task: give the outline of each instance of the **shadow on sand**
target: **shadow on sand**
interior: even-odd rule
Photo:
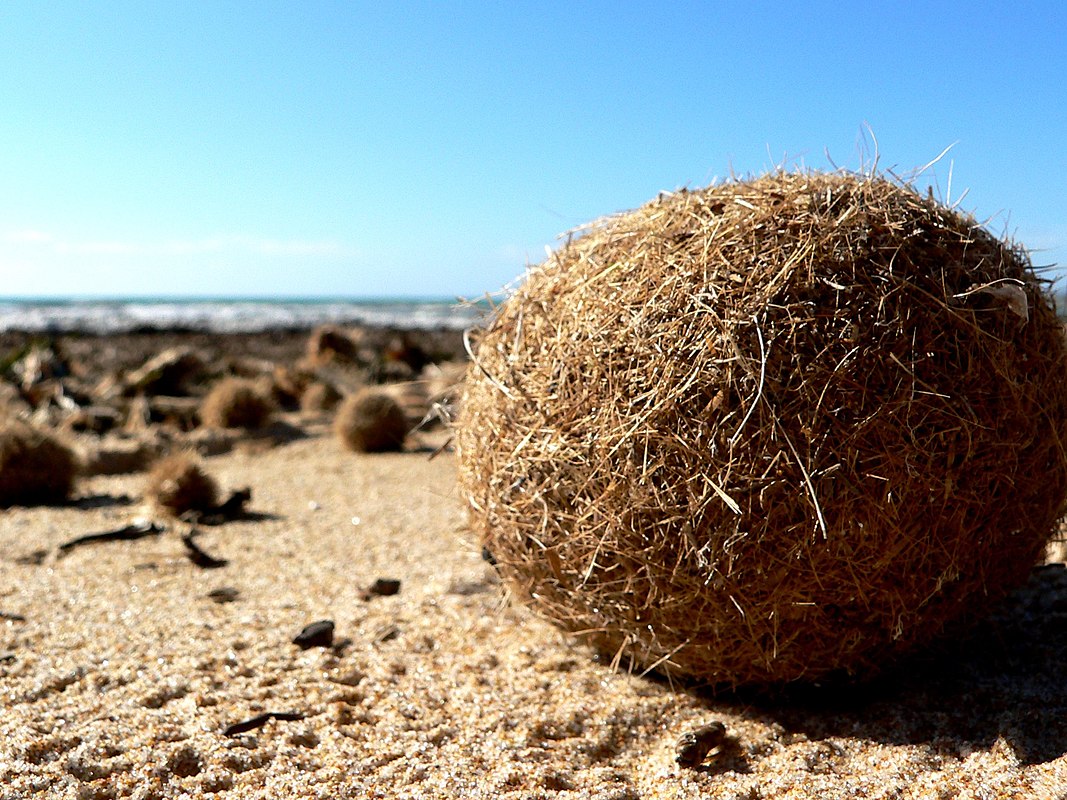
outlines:
[[[923,744],[935,752],[956,753],[961,742],[975,749],[989,749],[999,738],[1011,746],[1022,765],[1052,761],[1067,753],[1067,680],[1063,677],[1067,656],[1067,570],[1062,562],[1035,568],[1027,585],[1009,596],[996,613],[965,636],[913,656],[871,682],[856,686],[840,685],[794,690],[774,700],[741,693],[711,695],[698,690],[712,714],[717,708],[782,726],[787,732],[818,741],[838,737],[862,738],[887,744]],[[729,769],[747,771],[743,754],[726,754]]]

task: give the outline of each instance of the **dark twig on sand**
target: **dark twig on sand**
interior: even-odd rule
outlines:
[[[240,593],[238,589],[231,587],[221,587],[211,591],[206,596],[214,602],[220,604],[235,602],[238,598]]]
[[[165,530],[165,526],[152,522],[142,522],[128,525],[118,529],[85,535],[76,538],[62,544],[58,548],[59,553],[65,553],[78,546],[113,541],[133,540],[158,535]]]
[[[223,735],[228,736],[234,736],[263,726],[271,719],[286,721],[294,721],[304,719],[304,715],[297,712],[265,712],[237,723],[231,725],[224,729]]]
[[[438,456],[450,449],[454,441],[454,437],[449,437],[446,441],[430,453],[427,460],[432,461]]]
[[[189,560],[197,566],[206,569],[213,569],[222,567],[228,565],[228,560],[216,558],[210,555],[196,544],[195,539],[199,532],[194,528],[190,532],[181,535],[181,540],[186,549]]]
[[[64,543],[57,548],[59,553],[65,553],[76,547],[104,542],[134,540],[159,535],[167,529],[164,525],[153,522],[130,524],[119,529],[84,535]],[[189,558],[196,566],[207,569],[219,568],[228,564],[228,560],[216,558],[205,551],[194,541],[199,532],[194,528],[189,533],[181,535],[181,540],[186,549]]]
[[[186,512],[181,518],[185,521],[211,526],[221,525],[226,522],[249,517],[246,507],[251,498],[251,489],[247,487],[232,491],[227,499],[222,503],[205,512],[197,511]]]
[[[228,498],[216,508],[215,513],[222,515],[227,519],[234,519],[239,518],[244,515],[246,504],[251,500],[251,489],[247,487],[232,491]]]

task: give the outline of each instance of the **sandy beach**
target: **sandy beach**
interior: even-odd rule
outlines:
[[[349,453],[330,432],[328,417],[287,412],[279,418],[301,434],[280,440],[238,437],[203,464],[224,490],[251,489],[245,515],[213,526],[168,518],[144,502],[144,471],[82,476],[68,504],[0,509],[0,693],[0,798],[615,798],[1067,798],[1067,690],[1061,676],[1067,653],[1067,570],[1057,549],[995,616],[966,637],[914,657],[865,687],[817,687],[780,698],[709,694],[657,678],[619,672],[507,598],[467,527],[455,483],[455,461],[442,428],[410,438],[404,453]],[[702,764],[678,764],[678,737],[717,722],[726,733]],[[160,528],[135,539],[61,546],[81,536],[147,522]],[[302,646],[293,642],[307,625],[324,620],[334,622],[332,640]],[[196,529],[196,544],[220,564],[197,566],[182,539]],[[303,341],[271,354],[277,360],[296,357]]]

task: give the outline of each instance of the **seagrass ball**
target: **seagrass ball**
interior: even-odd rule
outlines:
[[[51,434],[0,412],[0,508],[12,505],[31,505],[57,503],[67,499],[73,488],[78,470],[77,458],[69,446]]]
[[[877,174],[779,173],[662,195],[640,208],[587,225],[528,274],[477,338],[457,429],[460,483],[474,527],[514,597],[621,663],[729,688],[869,677],[899,656],[978,619],[1030,574],[1065,507],[1067,488],[1067,356],[1053,304],[1024,251],[993,236],[971,217]]]
[[[202,464],[193,454],[186,452],[176,452],[157,461],[146,478],[145,497],[158,508],[176,516],[192,511],[205,512],[215,508],[218,498],[218,487],[215,479],[204,470]]]
[[[200,421],[206,426],[215,428],[257,430],[268,424],[275,410],[274,404],[267,391],[257,382],[246,378],[226,377],[214,384],[199,406]]]
[[[334,429],[338,438],[347,449],[356,452],[371,453],[401,450],[411,426],[400,404],[389,394],[381,389],[367,386],[346,398],[337,410],[334,422]]]
[[[330,382],[316,380],[308,385],[300,395],[300,410],[305,413],[313,413],[333,410],[340,403],[343,397],[340,391]]]

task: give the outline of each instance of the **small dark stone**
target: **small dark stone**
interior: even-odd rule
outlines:
[[[230,603],[235,601],[239,595],[239,590],[232,587],[222,587],[208,592],[207,597],[219,604]]]
[[[193,512],[194,518],[187,521],[209,526],[217,526],[233,520],[245,519],[249,517],[246,507],[251,498],[251,489],[245,488],[234,490],[224,502],[210,509],[207,513]]]
[[[228,519],[236,519],[241,517],[245,512],[246,505],[251,500],[251,489],[246,487],[232,492],[228,498],[216,508],[216,512]]]
[[[303,649],[308,649],[312,647],[328,647],[332,646],[335,626],[333,620],[321,620],[305,626],[301,632],[291,641]]]
[[[44,561],[48,554],[48,551],[44,549],[37,549],[25,555],[21,556],[15,558],[15,562],[20,565],[35,566],[41,565]]]
[[[711,751],[723,744],[725,736],[725,726],[720,722],[716,721],[683,734],[678,740],[676,747],[676,763],[687,768],[697,768],[704,762]]]
[[[401,585],[401,581],[397,579],[378,578],[368,589],[366,594],[372,596],[388,596],[395,595],[399,592]]]

